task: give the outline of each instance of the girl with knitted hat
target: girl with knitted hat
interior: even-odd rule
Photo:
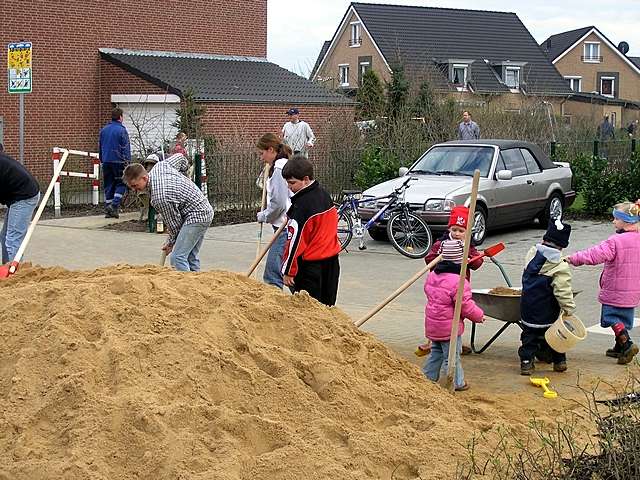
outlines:
[[[438,240],[434,242],[429,252],[425,258],[425,262],[428,264],[436,258],[440,254],[442,242],[446,240],[458,240],[463,241],[465,236],[466,230],[468,224],[469,210],[466,206],[455,206],[451,211],[448,223],[448,228]],[[483,263],[483,259],[477,249],[472,244],[469,249],[469,259],[476,257],[477,259],[469,263],[466,273],[466,277],[470,282],[470,270],[477,270]],[[425,343],[418,346],[414,353],[420,357],[430,353],[430,343]],[[462,346],[462,355],[471,353],[471,348],[467,346]]]
[[[443,259],[427,277],[424,289],[427,299],[425,310],[425,335],[431,342],[431,352],[423,367],[423,371],[426,377],[434,382],[439,379],[441,368],[448,369],[448,357],[451,337],[450,336],[453,319],[463,253],[463,242],[459,240],[443,240],[441,244],[441,252]],[[465,278],[461,312],[459,323],[458,336],[456,355],[458,368],[456,369],[455,384],[455,389],[459,391],[468,389],[469,385],[465,381],[460,359],[462,343],[461,338],[464,331],[464,319],[466,318],[474,322],[482,322],[484,318],[484,313],[481,308],[477,306],[473,300],[469,281]]]
[[[626,202],[620,203],[614,206],[612,223],[616,233],[597,245],[575,253],[566,259],[572,266],[605,264],[600,279],[600,291],[598,299],[602,305],[600,322],[602,327],[612,327],[616,340],[614,347],[606,351],[606,356],[617,358],[617,364],[628,364],[639,351],[638,346],[631,341],[629,333],[633,326],[635,308],[640,302],[640,199],[636,203]]]

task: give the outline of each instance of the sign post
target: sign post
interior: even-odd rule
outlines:
[[[32,92],[32,42],[18,42],[8,44],[8,94],[20,94],[19,103],[19,158],[21,163],[24,163],[24,94]]]

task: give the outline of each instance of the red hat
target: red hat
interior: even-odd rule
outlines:
[[[454,225],[467,229],[469,210],[466,206],[455,206],[451,211],[449,220],[448,225],[450,227]]]

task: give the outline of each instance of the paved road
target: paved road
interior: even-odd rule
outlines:
[[[89,269],[116,263],[144,264],[159,262],[162,235],[102,230],[106,220],[100,217],[85,217],[42,221],[36,230],[27,254],[27,260],[46,266],[59,265],[71,269]],[[341,255],[342,274],[337,305],[357,320],[424,265],[423,260],[411,260],[400,255],[388,243],[369,240],[367,251],[358,251],[357,247]],[[579,316],[587,327],[594,327],[588,338],[568,354],[569,372],[561,375],[550,372],[548,366],[543,367],[561,392],[569,392],[579,370],[589,378],[597,376],[610,380],[624,378],[626,369],[603,355],[604,350],[613,345],[613,335],[598,332],[599,308],[597,297],[600,267],[582,267],[574,270],[574,288],[583,291],[577,298]],[[418,281],[409,290],[362,327],[414,363],[420,362],[412,353],[416,345],[422,341],[424,300],[423,281]],[[507,391],[532,390],[518,373],[517,349],[519,342],[519,329],[512,325],[484,354],[464,357],[463,364],[470,383]],[[257,224],[242,224],[209,229],[201,254],[203,269],[224,269],[239,272],[245,271],[256,254]],[[485,247],[502,240],[508,248],[497,257],[515,284],[519,284],[524,255],[531,246],[540,240],[544,231],[533,226],[490,235],[486,240]],[[568,253],[589,246],[612,234],[611,224],[588,221],[575,221]],[[496,265],[487,262],[473,277],[473,288],[490,288],[505,283]],[[480,340],[489,338],[504,322],[490,320],[479,328]],[[137,214],[126,214],[120,220],[132,218]],[[636,328],[632,334],[640,338],[640,329]],[[464,335],[468,340],[470,327]]]

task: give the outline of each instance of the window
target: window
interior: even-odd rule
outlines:
[[[369,62],[360,62],[359,81],[360,85],[362,83],[362,79],[367,71],[371,69],[371,66]]]
[[[601,77],[600,84],[600,94],[604,96],[614,97],[614,93],[615,79],[612,77]]]
[[[581,77],[565,77],[571,89],[576,92],[581,92]]]
[[[600,55],[600,46],[599,42],[585,42],[584,47],[584,54],[581,61],[585,62],[598,63],[602,61],[602,57]]]
[[[612,126],[612,127],[616,128],[617,119],[616,112],[611,112],[610,115],[610,122]]]
[[[529,150],[525,149],[520,149],[520,151],[523,156],[528,173],[531,174],[540,173],[541,169],[536,160]]]
[[[454,64],[452,70],[452,84],[459,86],[466,86],[467,82],[467,72],[468,66],[460,64]]]
[[[519,149],[508,149],[501,152],[502,157],[507,170],[511,170],[513,177],[524,175],[526,175],[528,172],[524,159]]]
[[[350,23],[351,29],[349,44],[352,47],[357,47],[361,45],[360,24],[359,22]]]
[[[349,65],[347,64],[342,64],[344,65],[339,65],[339,80],[340,86],[349,86]]]
[[[520,75],[520,67],[505,67],[505,83],[509,88],[514,89],[518,89],[520,84],[519,73]]]

